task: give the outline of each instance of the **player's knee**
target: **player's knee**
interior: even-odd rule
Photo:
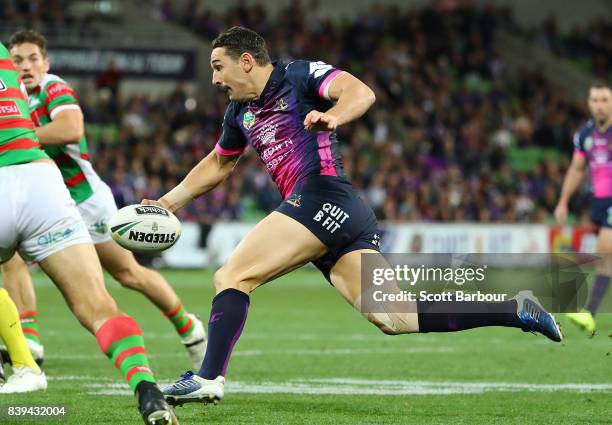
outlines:
[[[254,290],[259,284],[253,279],[247,279],[241,276],[240,274],[226,266],[223,266],[215,272],[213,280],[216,292],[217,293],[227,289],[237,289],[248,294]]]
[[[395,330],[384,323],[372,314],[368,314],[367,319],[367,320],[375,326],[386,335],[398,335],[399,333]]]
[[[409,314],[385,313],[367,313],[367,320],[376,326],[380,330],[387,335],[395,335],[418,332],[418,326],[415,326],[415,320],[416,318]]]

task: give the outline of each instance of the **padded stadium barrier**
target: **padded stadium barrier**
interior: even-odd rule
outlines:
[[[400,224],[396,223],[381,223],[381,251],[388,253],[418,253],[455,254],[476,253],[499,254],[525,254],[520,265],[525,265],[524,261],[530,254],[556,252],[575,252],[592,253],[595,249],[595,234],[590,226],[571,226],[561,227],[542,224],[475,224],[459,223],[455,224],[413,223]],[[227,222],[219,222],[213,225],[210,231],[203,232],[199,224],[187,222],[183,224],[181,237],[175,246],[163,253],[161,258],[165,267],[184,268],[218,267],[226,261],[239,242],[253,227],[255,223]]]

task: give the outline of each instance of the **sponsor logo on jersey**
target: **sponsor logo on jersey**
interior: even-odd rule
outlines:
[[[38,245],[43,246],[48,246],[53,245],[60,242],[68,239],[76,232],[81,229],[81,224],[79,223],[71,227],[69,227],[64,230],[57,231],[53,232],[48,232],[40,236],[37,240]]]
[[[597,164],[606,164],[608,161],[608,152],[607,150],[603,151],[597,150],[593,152],[593,161]]]
[[[590,137],[585,138],[584,143],[584,150],[587,151],[591,150],[593,146],[593,138],[589,136]]]
[[[136,214],[141,215],[162,215],[168,217],[169,213],[164,209],[156,206],[140,206],[135,208],[135,210]]]
[[[255,122],[256,117],[255,116],[252,112],[248,111],[244,114],[242,123],[244,128],[248,130],[252,127]]]
[[[275,107],[273,111],[283,111],[287,109],[288,105],[282,97],[281,99],[276,101]]]
[[[7,86],[6,85],[2,79],[0,79],[0,91],[4,91],[7,90]]]
[[[276,141],[276,137],[275,139],[277,129],[279,124],[266,124],[257,135],[257,139],[260,141],[262,145],[270,144],[274,144]]]
[[[294,152],[294,149],[292,149],[288,151],[280,154],[280,155],[265,163],[267,169],[270,171],[280,164],[290,155]]]
[[[287,203],[292,206],[297,208],[301,207],[301,195],[299,194],[295,194],[297,195],[293,195],[288,199],[286,201]]]
[[[11,116],[20,115],[20,111],[18,106],[16,102],[13,100],[2,100],[4,101],[0,101],[0,117],[6,117]]]
[[[46,91],[49,96],[58,96],[64,94],[70,94],[71,90],[68,85],[62,82],[58,82],[53,84],[52,84],[48,87]]]
[[[99,233],[100,234],[104,234],[108,232],[109,228],[107,223],[103,221],[101,221],[94,223],[92,226],[95,232]]]
[[[266,161],[270,158],[277,152],[292,145],[293,145],[293,141],[291,139],[287,139],[268,148],[267,148],[262,152],[261,157],[264,161]]]
[[[166,243],[175,242],[176,238],[176,233],[147,233],[130,230],[129,232],[128,239],[133,241],[153,243]]]

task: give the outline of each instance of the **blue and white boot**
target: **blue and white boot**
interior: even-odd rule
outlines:
[[[553,341],[558,342],[562,341],[562,334],[557,324],[553,315],[546,311],[531,291],[520,291],[514,298],[517,302],[517,315],[522,325],[521,329],[526,332],[538,332],[544,335]]]
[[[217,405],[224,395],[224,386],[225,380],[223,376],[219,376],[213,380],[205,379],[189,371],[181,375],[180,379],[173,384],[161,389],[167,402],[171,405],[182,405],[185,403],[197,402],[206,404],[211,403]]]

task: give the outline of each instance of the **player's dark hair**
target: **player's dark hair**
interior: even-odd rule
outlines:
[[[37,45],[39,48],[43,57],[47,57],[47,49],[46,51],[47,42],[46,38],[41,34],[33,30],[24,30],[16,32],[12,35],[9,41],[9,51],[12,47],[26,43],[31,43]]]
[[[212,43],[212,48],[224,47],[227,53],[232,59],[237,60],[244,53],[250,53],[255,59],[258,65],[263,66],[271,62],[267,49],[266,43],[263,37],[256,32],[247,28],[239,26],[235,26],[223,32],[214,39]]]
[[[610,84],[605,80],[596,80],[592,81],[589,87],[589,89],[598,89],[607,88],[612,90],[612,88]]]

